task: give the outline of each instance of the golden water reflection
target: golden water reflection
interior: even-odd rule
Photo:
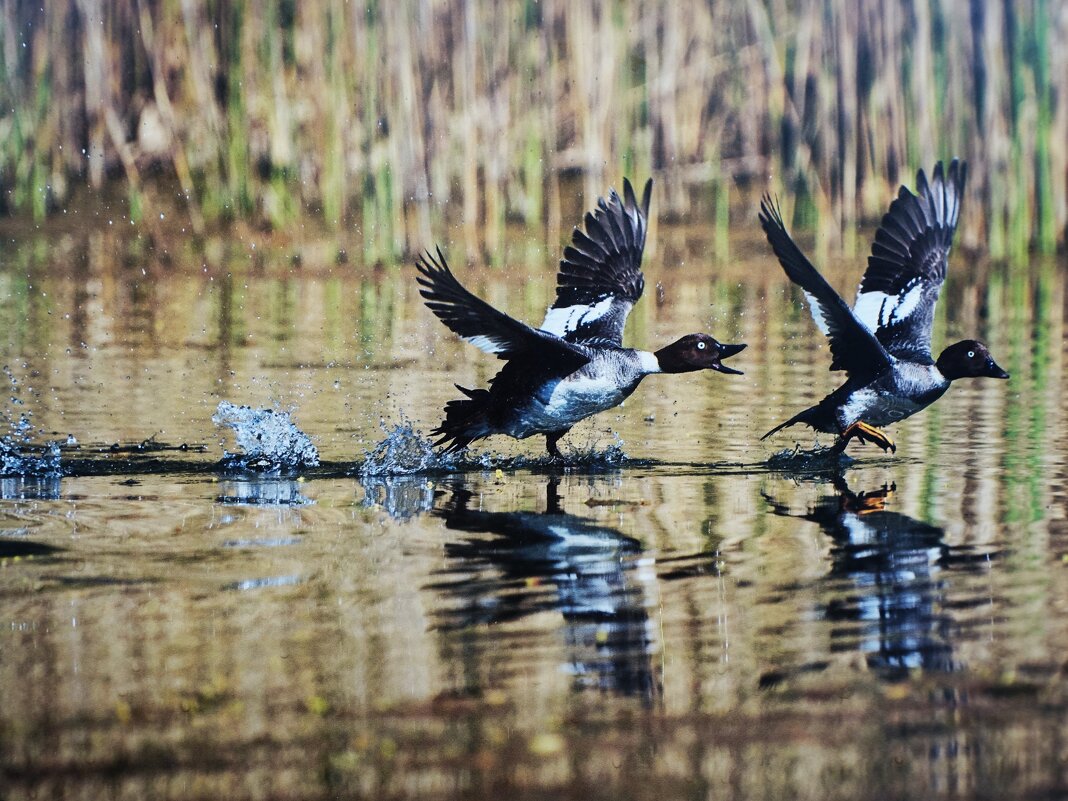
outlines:
[[[954,266],[935,341],[975,334],[986,339],[1013,381],[961,384],[934,407],[897,428],[898,456],[858,448],[859,461],[840,476],[770,472],[766,458],[810,434],[757,441],[770,426],[834,386],[823,344],[771,259],[742,241],[739,262],[718,266],[661,231],[661,249],[646,273],[664,286],[636,307],[628,341],[651,347],[694,329],[750,344],[738,363],[746,375],[654,376],[622,407],[575,428],[562,448],[605,448],[620,439],[633,462],[590,472],[525,470],[358,481],[337,471],[289,479],[218,477],[211,466],[231,444],[209,421],[218,400],[287,407],[330,462],[353,467],[402,415],[428,430],[454,389],[489,379],[497,364],[451,338],[422,307],[406,267],[365,273],[352,264],[178,257],[167,263],[114,258],[115,242],[59,243],[55,251],[17,250],[0,270],[0,324],[12,333],[0,346],[36,426],[81,443],[81,457],[120,462],[117,474],[0,480],[0,762],[7,798],[661,798],[977,797],[1063,794],[1064,653],[1068,643],[1064,278],[1061,264]],[[551,295],[551,271],[533,257],[508,272],[464,269],[474,289],[518,316],[536,321]],[[173,455],[174,470],[120,471],[128,456],[93,450],[152,437],[206,448]],[[496,453],[540,453],[540,442],[488,441]],[[856,267],[835,265],[836,286],[853,283]]]

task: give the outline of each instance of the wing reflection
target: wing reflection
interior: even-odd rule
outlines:
[[[579,688],[593,688],[651,699],[660,691],[650,658],[656,641],[648,616],[643,576],[653,571],[643,569],[641,543],[617,531],[560,509],[557,478],[548,480],[546,512],[489,512],[471,508],[472,493],[463,487],[455,489],[444,505],[433,511],[450,529],[478,534],[494,534],[492,539],[475,536],[446,544],[445,551],[451,563],[447,572],[458,579],[436,585],[459,603],[436,614],[438,625],[444,629],[459,629],[520,619],[540,612],[553,611],[561,614],[568,662],[561,667],[570,673]]]
[[[884,508],[897,487],[893,486],[866,493],[853,493],[842,477],[834,478],[836,493],[819,499],[808,514],[792,515],[786,507],[769,500],[774,514],[799,517],[817,523],[833,541],[832,565],[826,580],[831,597],[824,608],[825,618],[834,624],[832,639],[836,648],[856,648],[866,655],[868,666],[892,679],[915,669],[946,672],[960,669],[953,652],[953,620],[944,610],[947,587],[941,573],[951,555],[941,528]]]

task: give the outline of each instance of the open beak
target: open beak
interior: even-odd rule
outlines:
[[[996,364],[993,359],[988,359],[986,366],[986,376],[998,379],[1009,379],[1010,377],[1009,373]]]
[[[719,351],[719,356],[715,363],[711,366],[711,369],[727,374],[742,374],[744,372],[724,365],[721,360],[733,356],[737,354],[746,348],[746,344],[721,344],[718,345]]]

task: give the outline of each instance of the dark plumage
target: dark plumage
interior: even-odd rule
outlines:
[[[917,175],[917,195],[902,186],[878,230],[854,306],[850,308],[810,263],[787,233],[777,205],[765,195],[759,217],[767,238],[787,275],[805,291],[817,326],[829,337],[832,356],[831,370],[845,370],[848,381],[820,402],[772,429],[763,438],[796,423],[804,423],[817,430],[840,435],[836,446],[843,450],[851,437],[873,442],[888,450],[896,450],[893,441],[877,428],[903,419],[925,408],[944,394],[953,379],[971,377],[1009,378],[995,362],[984,344],[969,339],[947,347],[935,362],[931,354],[931,331],[935,306],[946,274],[951,243],[958,221],[966,174],[964,163],[954,159],[945,173],[941,162],[936,165],[930,183],[922,169]]]
[[[746,346],[726,345],[705,334],[690,334],[653,353],[622,347],[623,330],[630,310],[640,298],[645,284],[640,263],[645,242],[652,181],[647,182],[640,205],[629,182],[625,179],[622,199],[613,189],[607,199],[599,199],[595,213],[585,215],[585,231],[576,229],[560,263],[555,300],[538,330],[510,317],[468,292],[451,273],[440,250],[436,257],[427,252],[418,262],[420,292],[429,308],[458,336],[507,362],[485,390],[456,387],[466,396],[445,405],[445,418],[434,433],[447,452],[460,450],[476,439],[502,433],[519,439],[544,433],[549,455],[560,457],[556,442],[578,421],[623,402],[646,375],[711,369],[726,373],[739,373],[721,362]]]

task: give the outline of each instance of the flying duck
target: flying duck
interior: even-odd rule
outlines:
[[[947,271],[950,248],[958,220],[966,175],[966,164],[954,158],[946,172],[939,161],[929,183],[922,169],[917,174],[918,195],[902,186],[881,223],[852,310],[808,260],[787,233],[777,204],[766,194],[762,200],[759,218],[767,238],[788,277],[805,291],[816,324],[829,338],[832,357],[831,370],[844,370],[848,377],[845,383],[818,403],[768,431],[763,439],[788,426],[803,422],[818,431],[839,435],[833,449],[842,453],[851,438],[874,443],[886,451],[897,451],[893,440],[878,428],[905,419],[930,405],[945,393],[953,380],[968,377],[1010,378],[1007,372],[997,365],[984,343],[969,339],[948,346],[935,361],[931,354],[931,333],[935,306]]]
[[[704,333],[692,333],[653,353],[624,347],[621,342],[628,313],[642,295],[644,284],[641,262],[646,236],[652,181],[646,183],[640,206],[629,181],[624,178],[622,199],[614,190],[585,216],[585,231],[576,228],[559,267],[555,300],[538,329],[509,317],[465,289],[453,275],[439,247],[435,256],[427,251],[418,261],[420,293],[431,311],[459,337],[506,362],[485,390],[456,386],[466,397],[446,403],[444,420],[432,433],[446,453],[461,450],[475,440],[500,433],[519,439],[544,434],[548,453],[554,459],[562,458],[556,443],[578,421],[621,404],[647,375],[661,373],[683,373],[706,369],[739,374],[721,361],[743,350],[745,344],[724,344]]]

